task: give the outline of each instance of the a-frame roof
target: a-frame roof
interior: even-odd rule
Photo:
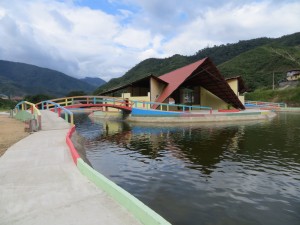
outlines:
[[[166,86],[159,97],[156,100],[156,102],[163,102],[175,92],[178,88],[183,87],[189,87],[200,86],[204,88],[212,93],[225,102],[231,105],[236,108],[245,109],[244,105],[241,102],[238,97],[230,87],[223,76],[220,73],[216,67],[209,58],[205,58],[196,62],[180,68],[165,74],[159,77],[156,77],[152,75],[133,82],[107,91],[100,94],[108,94],[127,87],[133,85],[140,85],[151,78],[157,79],[160,82],[166,84]]]
[[[162,80],[168,83],[167,87],[163,91],[156,101],[159,102],[163,102],[176,90],[182,85],[193,86],[200,85],[224,101],[229,104],[236,108],[245,109],[245,108],[229,85],[209,58],[205,58],[198,61],[170,72],[159,77]]]

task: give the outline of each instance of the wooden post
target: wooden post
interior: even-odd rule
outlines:
[[[41,130],[42,128],[41,114],[40,116],[39,114],[37,120],[38,118],[38,126],[39,124],[38,130]]]

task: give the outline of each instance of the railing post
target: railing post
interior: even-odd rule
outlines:
[[[65,106],[69,105],[68,104],[68,101],[66,97],[65,99]]]
[[[74,124],[74,119],[73,112],[70,116],[70,121],[72,127]]]
[[[65,121],[68,122],[68,114],[69,113],[65,112]]]
[[[41,130],[42,128],[41,115],[38,115],[38,119],[37,117],[39,128],[38,126],[38,130]]]
[[[94,97],[93,100],[93,104],[96,104],[97,100],[96,102],[96,97]]]

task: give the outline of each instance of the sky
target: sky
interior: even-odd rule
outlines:
[[[230,43],[262,37],[269,37],[274,38],[300,31],[300,0],[294,0],[164,0],[0,0],[0,59],[31,64],[60,71],[76,78],[91,77],[99,77],[107,81],[113,78],[119,77],[140,62],[148,58],[166,58],[175,54],[192,55],[206,47]]]

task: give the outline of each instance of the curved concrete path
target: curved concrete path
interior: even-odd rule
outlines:
[[[69,129],[69,125],[63,119],[58,118],[56,114],[49,111],[42,111],[42,131],[32,134],[9,148],[6,152],[0,159],[0,225],[46,225],[50,224],[69,225],[85,224],[90,225],[113,225],[140,224],[135,218],[105,193],[99,189],[79,172],[71,158],[68,147],[65,141],[66,135]]]

